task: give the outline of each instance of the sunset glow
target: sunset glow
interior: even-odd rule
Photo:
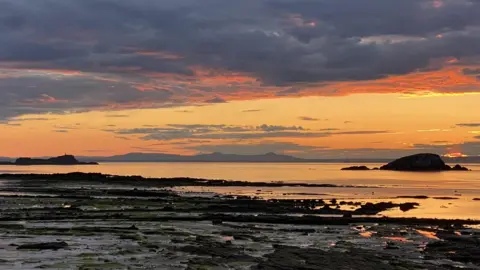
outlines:
[[[24,5],[22,1],[7,0],[0,3],[0,28],[6,37],[0,48],[0,138],[1,156],[44,156],[68,153],[91,156],[121,154],[133,152],[192,154],[216,152],[246,154],[273,152],[314,158],[391,157],[410,153],[431,152],[451,157],[480,155],[480,40],[480,26],[475,14],[480,13],[480,3],[473,1],[450,1],[436,0],[372,2],[352,1],[241,1],[225,5],[216,0],[196,5],[192,1],[167,2],[135,1],[92,1],[92,5],[67,0],[61,5],[50,5],[41,1]],[[465,14],[459,22],[456,14]]]

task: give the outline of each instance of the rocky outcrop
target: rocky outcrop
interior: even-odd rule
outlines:
[[[343,168],[340,170],[351,170],[358,171],[371,170],[366,166],[352,166],[350,167]]]
[[[76,159],[73,155],[62,155],[64,156],[60,156],[47,159],[22,158],[18,158],[13,164],[14,165],[96,165],[99,163],[93,162],[81,162]]]
[[[458,164],[456,165],[455,166],[451,168],[451,170],[460,171],[469,171],[469,169]]]
[[[464,167],[459,166],[455,166],[454,169],[447,165],[438,154],[423,153],[404,157],[393,161],[385,165],[380,168],[382,170],[409,171],[438,171],[459,170]]]
[[[24,244],[17,247],[18,250],[54,250],[63,249],[68,247],[68,245],[67,243],[62,241],[63,242],[52,242],[40,243]]]

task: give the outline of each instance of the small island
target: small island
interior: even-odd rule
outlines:
[[[400,158],[380,167],[380,170],[402,171],[419,172],[427,172],[450,171],[469,171],[469,169],[458,164],[452,167],[446,164],[439,155],[435,154],[427,153],[421,153]],[[350,167],[342,168],[342,170],[371,170],[371,169],[366,166],[352,166]],[[373,170],[379,169],[378,168],[374,168]]]
[[[62,156],[54,157],[46,159],[21,157],[17,159],[13,162],[0,162],[0,165],[16,165],[20,166],[41,165],[98,165],[98,163],[96,162],[81,162],[76,159],[73,155],[64,155]]]

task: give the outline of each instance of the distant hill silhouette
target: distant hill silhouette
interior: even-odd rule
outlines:
[[[107,157],[82,157],[82,160],[95,160],[101,162],[305,162],[307,160],[286,155],[281,155],[273,153],[269,153],[261,155],[247,155],[225,154],[216,152],[216,153],[195,155],[189,156],[168,154],[146,153],[130,153],[123,155],[119,155]]]
[[[254,155],[225,154],[217,152],[216,153],[193,155],[182,155],[155,153],[129,153],[121,155],[110,156],[78,157],[78,160],[74,156],[68,155],[51,158],[20,158],[15,161],[11,158],[5,157],[0,157],[0,165],[73,165],[96,164],[96,162],[280,162],[291,162],[334,163],[386,163],[393,160],[390,158],[365,158],[343,159],[339,158],[321,159],[307,159],[273,153]],[[480,163],[480,157],[463,157],[455,158],[441,157],[447,163]],[[91,162],[80,162],[77,160],[85,161]]]
[[[56,165],[96,165],[99,163],[93,162],[81,162],[76,159],[73,155],[65,155],[61,156],[44,159],[36,158],[29,158],[25,157],[19,158],[13,162],[7,162],[9,161],[1,162],[0,161],[0,165]]]
[[[343,159],[339,158],[309,159],[301,158],[280,154],[270,153],[255,155],[223,154],[225,153],[214,152],[216,153],[193,155],[182,155],[155,153],[129,153],[121,155],[98,157],[79,157],[79,159],[86,161],[111,162],[294,162],[343,163],[386,163],[392,161],[392,158],[363,158]],[[442,157],[445,162],[450,163],[480,163],[480,157],[450,158]]]

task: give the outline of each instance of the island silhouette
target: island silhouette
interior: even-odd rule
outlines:
[[[407,171],[415,172],[430,171],[448,171],[452,170],[457,171],[468,171],[469,169],[458,164],[452,167],[446,164],[440,156],[436,154],[428,153],[422,153],[418,154],[402,157],[382,166],[379,168],[373,168],[373,170]],[[371,170],[366,166],[353,166],[351,167],[342,168],[342,170]]]
[[[35,165],[98,165],[98,163],[96,162],[81,162],[76,159],[73,155],[69,155],[65,154],[65,155],[45,159],[37,158],[22,157],[17,159],[13,162],[0,162],[0,165],[16,165],[20,166]]]

